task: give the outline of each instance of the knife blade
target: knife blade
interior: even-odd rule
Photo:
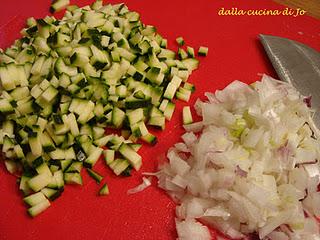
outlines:
[[[313,118],[313,125],[312,127],[319,137],[320,135],[319,127],[320,129],[320,53],[314,49],[296,41],[285,38],[269,35],[260,34],[260,40],[270,60],[280,79],[291,84],[304,96],[312,96],[312,107],[315,111]]]

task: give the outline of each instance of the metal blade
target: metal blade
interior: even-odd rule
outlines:
[[[304,96],[312,96],[312,108],[316,110],[313,120],[318,129],[320,128],[320,53],[313,49],[301,43],[284,38],[268,35],[264,35],[260,34],[260,39],[268,56],[280,79],[290,83]]]

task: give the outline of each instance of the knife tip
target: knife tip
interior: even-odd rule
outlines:
[[[259,38],[262,39],[264,39],[268,37],[268,35],[263,34],[259,34]]]
[[[277,38],[276,37],[271,35],[263,34],[259,34],[259,38],[261,42],[265,45],[265,44],[273,39]]]

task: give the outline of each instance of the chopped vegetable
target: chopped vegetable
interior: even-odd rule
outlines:
[[[91,169],[87,168],[87,171],[90,177],[92,177],[99,185],[102,180],[103,178],[103,176],[102,176],[96,172]]]
[[[311,117],[312,111],[297,90],[287,83],[278,81],[264,75],[261,81],[250,85],[237,81],[233,82],[223,90],[213,93],[206,93],[208,100],[204,102],[197,100],[195,107],[197,112],[202,118],[201,122],[184,125],[188,132],[182,136],[183,142],[175,144],[167,153],[169,163],[164,164],[156,175],[159,180],[159,187],[165,189],[169,195],[179,203],[176,210],[177,220],[177,230],[179,239],[194,239],[196,235],[201,239],[210,239],[207,227],[198,223],[193,219],[198,219],[216,228],[233,239],[246,239],[248,234],[258,234],[260,239],[316,239],[319,235],[319,226],[318,219],[320,215],[319,201],[320,195],[318,188],[320,181],[320,170],[319,131],[315,128]]]
[[[193,48],[189,46],[187,46],[187,53],[189,57],[194,58],[195,57],[195,53],[194,48]]]
[[[193,84],[186,82],[183,87],[184,88],[187,90],[191,91],[191,93],[195,91],[195,86]]]
[[[198,51],[198,55],[201,56],[207,56],[208,52],[208,48],[206,47],[201,46]]]
[[[151,181],[150,178],[143,177],[142,179],[143,181],[141,184],[132,189],[129,189],[127,192],[127,194],[132,194],[137,193],[142,191],[151,185]]]
[[[44,211],[51,205],[49,201],[46,199],[33,206],[28,209],[28,213],[31,217],[35,217]]]
[[[185,42],[183,38],[184,37],[180,37],[176,38],[176,43],[177,41],[178,45],[182,46],[186,43]]]
[[[158,34],[155,27],[143,24],[138,13],[129,10],[125,4],[103,5],[103,1],[99,0],[87,7],[68,6],[63,19],[56,19],[53,15],[40,19],[28,18],[26,28],[21,31],[23,37],[15,42],[10,48],[0,52],[0,127],[0,139],[7,169],[12,173],[22,172],[19,187],[26,197],[34,192],[41,192],[46,199],[52,201],[62,193],[65,184],[83,184],[81,170],[84,166],[90,175],[99,183],[103,177],[92,170],[103,152],[107,164],[116,175],[130,175],[131,169],[140,170],[142,163],[142,159],[138,152],[140,145],[134,142],[141,140],[152,145],[157,144],[157,137],[149,132],[150,127],[165,129],[166,120],[170,120],[175,109],[174,98],[188,101],[192,91],[186,82],[193,70],[197,69],[199,61],[183,52],[179,61],[175,52],[167,49],[167,40]],[[46,201],[41,201],[40,205],[32,206],[29,212],[33,217],[51,205]],[[69,0],[57,0],[52,3],[51,11],[55,12],[64,8],[69,4]],[[106,128],[118,129],[123,134],[105,134]]]
[[[188,58],[188,55],[184,49],[180,48],[179,47],[178,54],[179,58],[182,60]]]
[[[30,206],[34,206],[43,201],[47,199],[46,198],[45,196],[42,192],[38,192],[36,193],[35,193],[26,197],[23,199],[25,203],[26,203]]]
[[[99,191],[99,195],[102,196],[110,194],[109,193],[109,189],[107,184],[104,184]]]
[[[50,12],[53,13],[57,12],[65,8],[70,4],[70,0],[53,0],[53,1],[50,8]]]
[[[176,219],[176,228],[178,233],[179,239],[184,240],[195,240],[193,239],[202,240],[211,240],[212,238],[208,229],[200,223],[195,221],[194,219],[187,219],[184,221],[180,221]]]
[[[189,106],[185,106],[183,109],[183,123],[184,125],[193,123],[193,120],[190,107]]]

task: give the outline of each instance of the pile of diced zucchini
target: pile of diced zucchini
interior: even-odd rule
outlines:
[[[21,31],[23,37],[15,42],[13,46],[0,53],[0,118],[1,122],[0,141],[5,158],[5,164],[10,172],[21,172],[20,187],[25,196],[24,200],[30,207],[28,211],[31,216],[35,216],[50,206],[50,202],[61,194],[65,184],[82,184],[81,169],[86,167],[90,176],[100,183],[103,178],[92,169],[102,154],[105,158],[106,163],[116,175],[129,175],[131,168],[139,170],[142,163],[141,157],[137,152],[142,145],[136,142],[140,140],[152,144],[156,144],[156,137],[148,131],[149,126],[164,129],[166,121],[171,119],[175,106],[173,98],[188,101],[195,87],[186,81],[192,71],[198,67],[198,61],[194,57],[194,51],[189,46],[188,53],[177,56],[175,52],[167,49],[167,40],[161,37],[153,26],[143,24],[138,13],[129,10],[125,4],[102,5],[102,1],[97,1],[91,5],[81,8],[69,6],[63,18],[59,21],[52,16],[41,19],[28,18],[27,27]],[[106,134],[105,128],[121,129],[121,134]],[[100,194],[108,193],[108,187],[104,184]]]

